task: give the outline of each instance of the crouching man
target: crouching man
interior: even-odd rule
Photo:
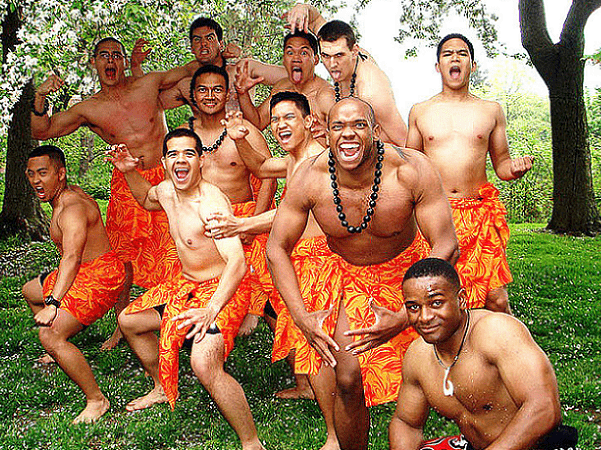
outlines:
[[[389,428],[391,449],[467,449],[568,449],[576,446],[577,432],[573,427],[560,426],[561,416],[557,383],[553,369],[546,355],[534,341],[526,327],[517,319],[507,314],[480,310],[464,310],[466,294],[453,267],[443,260],[428,258],[416,263],[406,272],[403,282],[405,305],[410,323],[421,337],[408,348],[403,365],[403,381],[399,394],[397,407]],[[423,428],[431,408],[457,424],[463,435],[423,442]]]
[[[232,208],[228,199],[218,188],[202,178],[203,159],[201,139],[190,129],[176,129],[165,136],[163,147],[163,164],[168,177],[154,187],[135,170],[140,160],[131,156],[125,145],[113,146],[110,159],[117,169],[123,173],[134,198],[147,210],[165,210],[182,268],[181,274],[152,288],[126,308],[119,316],[119,324],[128,342],[155,383],[154,389],[148,394],[126,405],[128,410],[144,409],[156,403],[168,401],[174,407],[178,395],[178,371],[179,351],[185,339],[194,337],[190,359],[192,368],[240,439],[244,450],[262,449],[250,410],[242,388],[236,380],[224,371],[224,361],[233,347],[235,337],[248,308],[248,303],[235,294],[246,271],[243,249],[239,237],[214,240],[205,236],[208,215],[217,213],[232,214]],[[155,307],[165,305],[162,317]],[[154,333],[160,329],[159,343]]]
[[[68,340],[101,317],[115,305],[125,281],[125,268],[110,247],[97,203],[79,187],[67,184],[64,153],[57,146],[45,145],[35,149],[29,156],[26,174],[40,201],[50,203],[53,209],[50,226],[50,236],[62,255],[58,269],[48,274],[43,274],[25,284],[22,289],[25,299],[33,311],[36,324],[41,326],[39,334],[42,345],[69,377],[83,390],[87,404],[85,409],[75,418],[74,423],[95,421],[109,409],[110,403],[101,391],[88,364],[79,349]]]

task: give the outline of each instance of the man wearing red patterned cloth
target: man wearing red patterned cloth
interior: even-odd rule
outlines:
[[[513,180],[521,177],[532,168],[532,158],[527,156],[511,159],[506,136],[506,120],[500,105],[495,102],[482,100],[469,92],[469,77],[475,67],[472,44],[464,35],[452,34],[442,39],[438,47],[436,69],[442,76],[442,92],[422,103],[414,105],[410,113],[407,146],[424,152],[441,174],[443,186],[451,204],[461,255],[457,263],[457,269],[467,292],[467,307],[472,308],[485,308],[496,311],[510,312],[506,285],[513,280],[506,259],[506,249],[509,236],[509,229],[505,221],[506,210],[498,198],[498,190],[486,179],[486,159],[489,154],[497,176],[503,180]]]

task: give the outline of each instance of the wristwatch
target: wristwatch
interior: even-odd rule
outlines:
[[[57,309],[60,308],[61,303],[50,294],[44,299],[44,303],[49,306],[50,305],[54,305]]]

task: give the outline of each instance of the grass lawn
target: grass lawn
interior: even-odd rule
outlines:
[[[0,421],[0,449],[26,448],[61,449],[91,448],[96,449],[239,449],[238,440],[191,371],[187,352],[183,352],[180,367],[180,398],[173,413],[165,404],[137,413],[128,413],[123,409],[126,403],[150,389],[152,384],[125,343],[109,353],[98,349],[104,339],[110,335],[115,324],[112,312],[72,340],[84,353],[91,364],[100,385],[112,404],[111,411],[96,424],[72,426],[70,422],[85,406],[83,394],[57,367],[42,367],[34,361],[43,353],[31,315],[20,294],[20,287],[26,281],[56,264],[58,256],[50,243],[24,245],[15,239],[0,243],[0,298],[0,395],[4,420]],[[540,232],[536,225],[513,226],[509,250],[510,263],[515,279],[510,288],[510,299],[515,315],[529,327],[539,345],[547,352],[556,370],[564,413],[564,422],[576,426],[581,433],[580,448],[590,450],[601,448],[601,258],[601,239],[555,236]],[[268,449],[318,449],[325,440],[325,428],[316,404],[308,400],[286,401],[275,399],[273,393],[292,384],[291,374],[284,363],[270,364],[271,335],[263,323],[251,337],[239,339],[225,367],[243,385],[262,440]],[[395,404],[372,408],[371,449],[387,449],[387,426]],[[433,437],[456,432],[455,426],[433,414],[427,426],[427,436]]]

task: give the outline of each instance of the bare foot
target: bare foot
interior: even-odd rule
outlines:
[[[159,385],[147,394],[134,400],[133,400],[126,405],[126,410],[131,412],[145,409],[150,407],[156,404],[168,402],[168,398],[164,392],[163,387]]]
[[[340,447],[336,436],[331,436],[329,434],[325,444],[321,448],[320,450],[340,450]]]
[[[315,396],[313,391],[310,386],[304,387],[295,386],[278,392],[274,394],[277,398],[284,399],[307,399],[314,400]]]
[[[245,317],[238,331],[238,336],[247,336],[251,334],[257,326],[260,316],[254,314],[249,313]]]
[[[109,410],[110,406],[110,402],[104,396],[102,400],[92,402],[88,401],[86,408],[73,420],[73,424],[86,423],[92,423],[96,421]]]
[[[111,337],[104,342],[101,347],[101,350],[110,350],[116,347],[119,343],[123,336],[119,327],[117,326]]]
[[[40,357],[37,361],[38,363],[43,365],[47,365],[52,364],[57,362],[55,360],[50,354],[46,353]]]

